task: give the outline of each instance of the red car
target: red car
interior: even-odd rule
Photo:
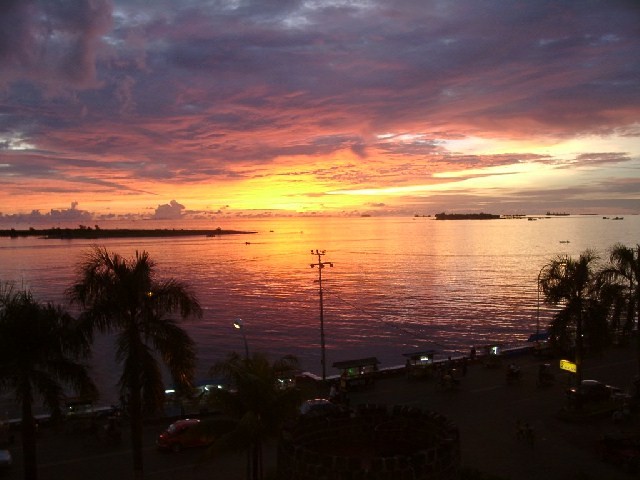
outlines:
[[[183,419],[173,423],[164,431],[160,434],[156,442],[158,448],[164,450],[170,450],[175,452],[179,452],[184,448],[201,447],[209,445],[214,441],[213,436],[199,428],[200,419]]]

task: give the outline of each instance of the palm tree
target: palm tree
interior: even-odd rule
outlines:
[[[160,364],[157,357],[161,358],[178,387],[188,389],[192,384],[196,361],[195,344],[186,332],[169,315],[176,313],[183,319],[202,315],[199,303],[186,285],[174,279],[159,281],[155,280],[155,265],[146,252],[138,253],[131,259],[127,259],[96,246],[79,266],[79,279],[69,290],[71,300],[80,304],[84,308],[83,317],[93,327],[102,332],[116,332],[116,359],[122,368],[119,384],[121,396],[128,399],[128,411],[130,419],[134,475],[137,480],[143,477],[142,436],[143,414],[157,412],[165,402],[164,386]]]
[[[60,403],[67,387],[80,395],[94,396],[97,390],[88,373],[88,367],[81,362],[90,355],[91,336],[77,326],[77,322],[60,307],[51,304],[43,305],[35,301],[31,293],[27,291],[15,291],[11,284],[0,285],[0,390],[12,390],[21,408],[21,425],[24,466],[24,479],[36,480],[38,476],[37,466],[36,427],[33,410],[33,403],[40,398],[55,418],[60,414]]]
[[[613,246],[610,251],[609,264],[603,269],[602,273],[606,281],[614,290],[617,294],[616,299],[623,317],[622,325],[623,331],[631,331],[635,323],[636,327],[640,327],[640,243],[634,248],[618,243]],[[637,352],[638,358],[638,368],[640,372],[640,332],[637,336],[638,344]]]
[[[210,456],[219,450],[246,450],[248,454],[248,478],[259,480],[263,479],[263,469],[262,452],[264,442],[269,438],[277,435],[284,423],[295,415],[300,404],[300,394],[295,388],[283,388],[279,380],[291,374],[297,369],[298,363],[294,356],[285,356],[271,363],[265,354],[258,353],[242,357],[236,353],[231,353],[226,359],[214,365],[211,370],[211,375],[223,375],[232,386],[232,390],[218,390],[213,393],[212,404],[237,421],[234,429],[218,439],[210,450]]]
[[[579,384],[582,380],[582,367],[584,347],[584,339],[588,340],[591,349],[598,349],[603,347],[608,336],[606,325],[606,307],[601,301],[598,278],[594,266],[599,257],[592,251],[588,250],[581,254],[577,260],[567,256],[559,256],[550,263],[548,268],[544,269],[540,282],[547,303],[554,305],[563,304],[562,308],[554,315],[549,330],[552,341],[565,348],[575,339],[575,349],[576,377]]]

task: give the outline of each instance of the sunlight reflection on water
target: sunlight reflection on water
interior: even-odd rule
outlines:
[[[425,218],[333,218],[228,220],[218,225],[198,225],[202,228],[228,228],[259,231],[251,236],[198,237],[102,240],[99,244],[128,257],[138,250],[147,250],[156,262],[158,276],[172,276],[190,283],[197,293],[205,312],[201,320],[187,322],[186,327],[198,344],[201,376],[211,365],[231,351],[242,351],[242,340],[231,326],[234,319],[243,318],[249,347],[276,355],[298,354],[304,369],[320,373],[318,271],[309,266],[318,259],[310,254],[310,249],[326,249],[324,260],[333,262],[334,268],[323,268],[324,313],[327,347],[327,373],[336,374],[332,362],[362,356],[378,356],[383,367],[403,363],[402,353],[417,349],[436,348],[443,355],[467,351],[471,345],[524,341],[535,329],[537,306],[537,277],[540,267],[559,254],[577,255],[588,247],[604,251],[618,241],[632,246],[639,241],[639,217],[628,217],[622,222],[609,222],[594,216],[549,218],[534,222],[523,220],[463,221],[440,222]],[[64,302],[64,290],[72,283],[77,263],[93,242],[79,240],[1,239],[0,244],[0,281],[15,281],[32,289],[38,300]],[[96,372],[114,385],[117,371],[107,342],[96,349]],[[547,322],[550,312],[541,305],[541,325]],[[151,222],[138,228],[159,228]]]

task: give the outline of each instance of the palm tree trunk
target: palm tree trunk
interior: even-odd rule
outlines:
[[[639,289],[636,308],[637,312],[636,335],[636,339],[637,343],[636,348],[636,352],[638,367],[638,376],[640,379],[640,289]]]
[[[576,324],[576,349],[575,353],[576,373],[576,377],[577,387],[581,384],[583,377],[583,336],[582,332],[583,328],[582,313],[582,304],[578,312],[578,316]]]
[[[24,480],[38,480],[37,459],[36,446],[37,436],[35,420],[33,415],[30,397],[22,400],[22,418],[21,425],[24,471]]]
[[[260,444],[257,442],[252,445],[252,480],[262,480],[261,464],[260,451]]]
[[[246,452],[246,477],[245,475],[246,480],[251,480],[253,479],[252,472],[252,452],[250,447]]]
[[[130,401],[129,405],[130,425],[132,448],[132,454],[134,477],[135,480],[142,480],[144,475],[143,466],[143,444],[142,440],[143,434],[142,408],[141,403],[141,393],[139,387],[133,388],[130,389]]]
[[[636,312],[637,316],[636,331],[637,346],[636,351],[638,366],[638,375],[640,379],[640,274],[640,245],[637,246],[637,251],[635,275],[635,298],[631,301],[635,303]]]

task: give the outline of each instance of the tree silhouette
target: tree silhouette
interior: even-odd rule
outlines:
[[[191,388],[196,360],[194,343],[185,331],[169,315],[176,313],[182,318],[202,315],[199,303],[186,285],[174,279],[159,281],[155,279],[155,266],[147,252],[137,253],[133,259],[126,259],[101,247],[95,247],[86,257],[79,267],[79,279],[69,290],[70,298],[84,307],[83,318],[91,327],[103,332],[116,332],[116,359],[123,369],[118,383],[122,394],[128,399],[128,411],[130,419],[134,476],[137,480],[143,478],[142,423],[144,414],[156,412],[163,406],[165,396],[159,356],[179,388]]]
[[[560,256],[553,260],[543,272],[540,282],[547,303],[562,306],[554,316],[549,329],[551,340],[562,348],[566,348],[575,341],[575,362],[577,366],[576,376],[578,383],[582,381],[582,366],[585,337],[588,341],[590,348],[598,350],[603,347],[607,340],[606,309],[601,301],[598,278],[595,265],[598,258],[593,251],[588,250],[580,254],[577,260],[567,256]]]
[[[70,388],[77,394],[92,396],[96,395],[96,389],[89,375],[87,366],[81,362],[90,355],[91,338],[86,331],[79,328],[77,322],[60,307],[51,304],[43,305],[37,302],[29,291],[16,291],[10,283],[0,286],[0,390],[13,391],[21,409],[21,426],[24,469],[24,479],[36,480],[38,476],[37,465],[36,424],[33,411],[33,403],[40,399],[56,418],[60,413],[60,403],[65,394],[65,388]]]
[[[640,329],[640,243],[633,248],[617,243],[610,249],[609,264],[603,269],[602,274],[611,287],[616,296],[618,311],[623,316],[622,325],[623,331],[631,331],[634,325]],[[640,373],[640,335],[637,335],[637,353],[638,369]]]
[[[236,353],[232,353],[225,360],[214,365],[211,370],[212,375],[222,375],[230,382],[232,389],[214,391],[211,403],[236,421],[235,428],[218,438],[209,451],[210,456],[221,450],[248,452],[248,475],[253,480],[261,480],[263,476],[263,445],[266,440],[277,435],[284,423],[295,415],[300,404],[300,394],[295,388],[282,388],[279,380],[295,371],[298,365],[297,359],[292,356],[286,356],[271,363],[265,354],[255,353],[249,357],[242,357]]]

